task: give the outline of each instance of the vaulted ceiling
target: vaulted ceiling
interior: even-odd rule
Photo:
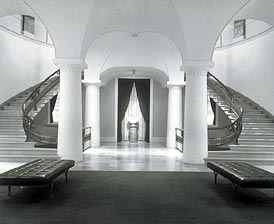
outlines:
[[[268,0],[150,0],[32,0],[0,0],[0,16],[15,14],[28,14],[38,16],[49,31],[55,46],[56,58],[74,58],[85,59],[89,65],[88,75],[90,79],[100,79],[100,75],[105,71],[114,67],[137,68],[154,68],[164,72],[171,82],[183,77],[180,67],[184,61],[211,61],[215,44],[219,35],[227,24],[234,19],[246,18],[262,20],[274,26],[274,0]]]

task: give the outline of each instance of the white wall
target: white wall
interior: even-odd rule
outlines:
[[[106,86],[100,88],[100,119],[101,125],[100,123],[101,142],[116,142],[117,140],[115,137],[115,127],[116,129],[115,120],[115,112],[116,108],[115,101],[115,79],[114,79],[109,82],[108,82]]]
[[[35,43],[11,34],[4,31],[0,30],[0,86],[1,84],[0,93],[0,103],[1,103],[16,94],[41,81],[52,73],[57,69],[53,64],[54,52],[54,48],[47,46],[42,45]]]
[[[274,49],[274,30],[266,35],[248,42],[221,50],[217,50],[214,52],[213,61],[215,62],[215,66],[212,70],[213,75],[214,74],[229,86],[249,97],[274,115]]]
[[[155,142],[165,142],[167,133],[167,119],[168,99],[168,89],[166,88],[162,88],[161,84],[155,80],[153,80],[153,122],[152,137],[152,141]]]

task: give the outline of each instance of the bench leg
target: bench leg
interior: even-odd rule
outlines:
[[[8,196],[11,196],[11,186],[8,186]]]
[[[214,171],[214,183],[217,184],[217,177],[218,173]]]
[[[68,181],[67,182],[68,177],[68,170],[66,170],[65,173],[65,178],[66,184]]]
[[[234,197],[237,198],[237,194],[238,184],[237,186],[234,182],[233,184],[232,182],[233,186]]]
[[[50,198],[54,199],[53,198],[53,180],[50,184],[49,182],[48,188],[49,186],[49,194]]]

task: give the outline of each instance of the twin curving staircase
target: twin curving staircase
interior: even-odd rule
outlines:
[[[210,151],[206,161],[216,161],[220,160],[239,161],[243,161],[255,164],[264,165],[274,164],[274,117],[261,107],[248,98],[230,88],[227,87],[209,72],[208,77],[208,95],[218,106],[228,118],[228,124],[220,127],[209,127],[208,132],[209,139],[208,140],[209,146],[220,146],[224,145],[228,146],[230,150]],[[54,158],[58,157],[56,148],[44,148],[35,147],[35,142],[51,145],[57,145],[57,137],[58,125],[39,123],[36,118],[41,110],[59,91],[59,79],[60,71],[58,70],[40,84],[32,87],[18,94],[0,105],[0,161],[17,162],[27,162],[40,157]],[[183,151],[183,130],[176,129],[176,137],[179,150]],[[83,130],[83,144],[91,139],[90,128]],[[84,132],[89,129],[88,134]]]

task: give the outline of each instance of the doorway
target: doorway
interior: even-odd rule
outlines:
[[[118,116],[117,123],[118,121],[117,128],[117,142],[120,142],[124,140],[128,140],[128,119],[133,116],[138,120],[138,140],[143,140],[149,143],[149,138],[150,132],[149,134],[150,125],[149,127],[150,119],[150,79],[128,79],[118,78]]]

